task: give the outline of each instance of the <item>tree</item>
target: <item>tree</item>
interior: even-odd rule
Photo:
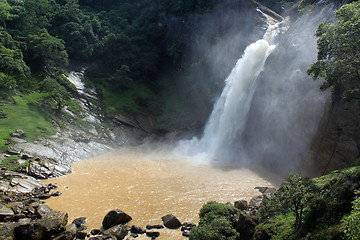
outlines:
[[[9,34],[5,31],[0,31],[0,71],[1,71],[7,74],[14,75],[21,75],[26,76],[30,74],[30,70],[29,68],[24,61],[22,51],[17,47],[15,42],[11,36],[10,34]]]
[[[3,25],[6,30],[6,21],[11,20],[15,15],[12,14],[12,9],[13,9],[11,5],[6,1],[8,0],[0,0],[0,20],[3,24]]]
[[[57,108],[58,112],[61,112],[64,102],[70,98],[70,94],[66,89],[65,87],[58,83],[55,79],[51,78],[46,78],[42,81],[41,86],[41,87],[43,91],[48,93],[48,98],[52,99],[57,104]]]
[[[290,211],[294,214],[295,218],[295,225],[301,225],[302,221],[304,210],[314,196],[314,192],[315,187],[310,180],[302,178],[300,175],[292,173],[286,177],[284,182],[279,190],[275,193],[271,199],[266,199],[261,206],[260,211],[262,218],[267,218],[272,216],[278,213],[285,213]]]
[[[324,78],[325,82],[321,85],[321,90],[325,90],[330,88],[335,96],[341,96],[343,100],[360,99],[360,2],[358,1],[342,6],[336,13],[337,24],[333,24],[326,22],[322,22],[318,28],[316,34],[319,38],[317,43],[318,51],[317,61],[312,64],[308,70],[307,73],[315,79]]]
[[[68,55],[65,49],[64,41],[56,37],[50,35],[46,29],[39,29],[38,31],[28,36],[28,57],[27,62],[33,66],[36,64],[42,68],[47,74],[51,74],[55,69],[62,65],[68,65]]]
[[[347,218],[348,226],[345,232],[346,239],[352,240],[359,239],[360,239],[360,198],[357,198],[357,199],[353,201],[353,207],[351,213]]]

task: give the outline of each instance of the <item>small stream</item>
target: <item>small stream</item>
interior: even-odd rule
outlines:
[[[151,152],[151,148],[146,149],[139,147],[120,149],[99,157],[74,163],[72,174],[55,179],[49,179],[45,183],[56,183],[63,196],[47,200],[47,204],[52,208],[67,212],[71,222],[74,218],[86,216],[88,220],[87,226],[89,230],[101,227],[101,223],[106,213],[114,209],[120,209],[129,214],[133,219],[128,225],[138,225],[144,228],[148,224],[161,224],[161,217],[170,213],[178,217],[181,222],[190,221],[198,224],[198,214],[202,205],[209,201],[217,201],[223,203],[244,199],[249,201],[253,197],[261,194],[254,187],[259,186],[272,186],[276,179],[268,176],[265,178],[250,170],[242,168],[216,168],[195,159],[180,160],[170,154],[163,153],[156,154]],[[159,239],[182,239],[180,231],[168,230],[162,230]],[[138,239],[148,239],[145,235]]]

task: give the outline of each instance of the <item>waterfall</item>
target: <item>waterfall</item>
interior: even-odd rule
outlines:
[[[263,38],[249,45],[226,79],[224,89],[214,105],[213,110],[207,123],[201,138],[181,141],[176,149],[177,154],[189,156],[192,161],[209,162],[216,165],[228,164],[249,167],[256,167],[260,166],[285,174],[291,171],[298,171],[309,153],[312,140],[317,130],[317,126],[324,111],[324,107],[328,94],[319,92],[320,81],[314,81],[306,74],[306,70],[316,58],[316,39],[314,35],[318,25],[321,21],[330,19],[334,11],[330,6],[305,15],[296,21],[279,39],[275,41],[276,36],[281,32],[285,25],[284,21],[280,23],[268,18],[268,28]]]
[[[200,145],[208,154],[211,159],[223,158],[227,158],[226,154],[231,146],[238,136],[242,134],[246,124],[252,98],[257,85],[257,77],[263,69],[264,64],[267,58],[276,46],[272,44],[279,30],[279,23],[274,24],[270,24],[263,38],[249,45],[246,49],[243,56],[238,60],[235,66],[226,80],[226,84],[219,98],[215,104],[212,112],[205,129],[204,134],[200,141]]]

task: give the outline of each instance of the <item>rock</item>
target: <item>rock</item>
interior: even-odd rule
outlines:
[[[190,235],[190,231],[188,230],[184,230],[182,234],[182,236],[187,237],[191,236]]]
[[[34,157],[32,155],[25,153],[24,152],[21,156],[21,159],[28,160],[28,159],[32,159]]]
[[[79,227],[83,224],[86,224],[86,218],[84,217],[79,217],[81,218],[76,218],[75,221],[74,219],[72,223],[73,223],[78,227]]]
[[[128,226],[126,225],[119,224],[117,225],[112,227],[103,232],[103,235],[106,236],[115,236],[117,240],[118,239],[122,239],[126,237],[128,233]]]
[[[46,229],[42,226],[34,222],[34,223],[22,225],[18,226],[14,228],[14,239],[25,240],[38,240],[45,239],[45,238],[47,234]]]
[[[157,225],[148,225],[147,224],[146,229],[150,230],[153,229],[160,229],[164,228],[164,226],[159,224]]]
[[[46,231],[46,232],[51,234],[56,233],[65,229],[66,224],[67,226],[68,218],[68,214],[63,212],[57,211],[52,211],[48,213],[43,217],[43,218],[38,221],[38,224],[47,230]]]
[[[21,213],[21,212],[24,207],[24,203],[22,202],[11,202],[6,205],[9,206],[14,212],[15,213]]]
[[[237,231],[238,233],[239,231],[242,240],[250,240],[254,234],[255,228],[257,225],[257,224],[254,218],[247,215],[241,212],[240,213],[240,214],[237,222],[235,227]]]
[[[78,231],[83,231],[87,230],[87,227],[84,225],[82,225],[78,227]]]
[[[173,215],[171,214],[170,214],[163,216],[162,219],[163,222],[165,227],[169,228],[170,229],[178,229],[182,225],[180,221]]]
[[[110,211],[108,214],[107,213],[103,220],[102,225],[105,230],[110,228],[113,226],[120,224],[125,224],[132,220],[132,219],[129,215],[118,209]]]
[[[138,238],[139,237],[138,234],[134,233],[132,233],[129,235],[133,238]]]
[[[89,237],[88,240],[103,240],[105,239],[99,236],[92,236],[94,237]]]
[[[0,205],[0,220],[1,222],[5,221],[5,220],[13,217],[14,216],[14,212],[9,208],[6,207],[2,205]]]
[[[9,147],[8,146],[7,152],[8,154],[13,155],[20,155],[21,151],[21,150]]]
[[[133,233],[138,234],[142,234],[146,233],[146,229],[142,228],[138,226],[133,225],[130,230],[132,234]]]
[[[263,200],[263,196],[256,196],[258,197],[254,197],[250,200],[249,205],[249,207],[253,209],[258,209],[260,206]]]
[[[0,224],[0,240],[9,240],[14,239],[14,231],[15,227],[19,226],[19,224],[17,223],[2,223],[4,224]]]
[[[196,226],[194,223],[190,222],[185,222],[182,224],[181,231],[186,231],[186,230],[190,231],[194,226]]]
[[[42,205],[40,205],[37,210],[36,213],[39,218],[45,217],[44,216],[52,211],[53,211],[48,205],[44,204]]]
[[[78,229],[75,223],[73,223],[69,224],[68,226],[66,226],[65,230],[69,232],[73,232],[75,234],[76,233]]]
[[[246,210],[248,208],[248,204],[246,200],[238,200],[240,201],[235,201],[234,203],[234,207],[240,210]]]
[[[35,177],[39,179],[46,179],[51,178],[58,177],[71,173],[71,168],[65,165],[61,165],[57,163],[43,160],[39,160],[41,161],[31,161],[28,168],[26,168],[26,173],[31,176]]]
[[[151,238],[156,238],[160,236],[160,232],[154,231],[148,232],[150,231],[146,232],[146,235]]]
[[[91,235],[96,235],[100,233],[101,231],[98,229],[92,229],[90,232]]]
[[[34,189],[38,187],[41,187],[42,185],[38,180],[34,178],[21,173],[10,171],[6,171],[1,175],[5,178],[10,180],[9,182],[7,181],[0,181],[0,190],[9,191],[20,193],[28,193],[32,191]]]
[[[76,234],[76,238],[79,239],[85,239],[87,237],[87,233],[86,232],[78,231]]]
[[[275,192],[276,194],[277,189],[275,188],[269,188],[263,193],[263,197],[266,198],[270,199]]]
[[[21,214],[17,214],[12,217],[11,221],[15,222],[19,222],[23,219],[27,219],[27,216],[25,214],[19,213]]]
[[[30,224],[32,220],[33,219],[27,218],[20,218],[18,221],[19,224],[23,225]]]
[[[21,129],[16,130],[15,132],[10,134],[12,136],[10,137],[21,138],[25,137],[25,134],[23,130]]]
[[[258,190],[262,193],[265,193],[267,191],[268,187],[256,187],[254,188]]]

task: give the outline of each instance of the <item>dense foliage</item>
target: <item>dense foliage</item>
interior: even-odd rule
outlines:
[[[290,174],[285,178],[285,182],[281,187],[279,191],[277,191],[271,199],[265,199],[262,206],[261,210],[262,218],[268,218],[275,215],[279,213],[285,213],[289,211],[294,214],[295,218],[295,224],[299,226],[302,222],[303,215],[305,207],[308,205],[314,196],[314,193],[316,188],[312,182],[308,179],[303,178],[297,174]]]
[[[357,192],[360,188],[360,167],[353,167],[340,171],[336,171],[331,174],[310,180],[305,180],[298,175],[292,174],[287,177],[285,183],[273,197],[264,201],[260,208],[260,223],[257,228],[257,232],[265,232],[274,239],[356,239],[360,233],[358,228],[359,218],[359,200],[355,200]]]
[[[358,1],[342,6],[336,13],[337,24],[323,22],[320,24],[316,34],[319,38],[318,43],[318,54],[317,61],[311,65],[307,72],[315,79],[322,78],[326,79],[324,83],[321,87],[321,90],[332,89],[334,96],[341,96],[343,100],[360,99],[360,75],[359,71],[360,67],[360,2]]]
[[[235,228],[235,224],[237,220],[238,216],[238,210],[236,208],[215,202],[210,202],[205,204],[200,211],[200,221],[199,226],[192,228],[190,236],[190,240],[224,240],[237,239],[240,235]]]

